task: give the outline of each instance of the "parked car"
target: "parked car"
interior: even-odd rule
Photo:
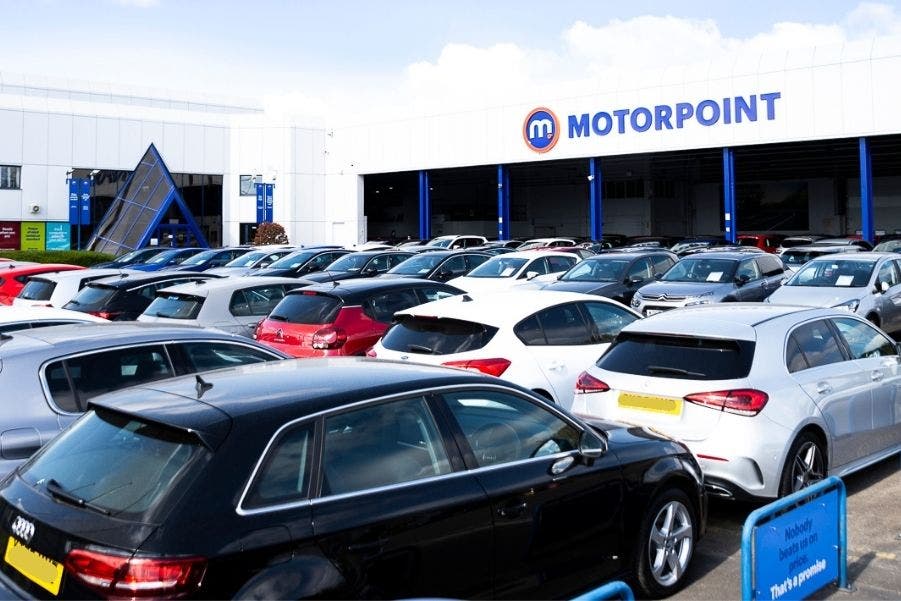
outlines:
[[[158,271],[170,267],[179,265],[189,258],[205,250],[204,248],[194,247],[186,248],[175,248],[167,250],[154,256],[142,263],[134,263],[128,268],[141,271]]]
[[[829,475],[842,476],[901,451],[901,419],[895,392],[901,380],[897,345],[877,328],[856,315],[840,310],[764,304],[744,304],[727,306],[701,306],[637,321],[623,329],[607,352],[579,379],[573,410],[576,414],[638,424],[685,442],[700,462],[709,492],[726,497],[772,498],[787,495]]]
[[[245,247],[233,247],[229,248],[210,249],[193,255],[181,262],[179,265],[164,268],[169,271],[181,271],[202,272],[214,268],[223,266],[234,260],[247,254],[253,252],[251,248]]]
[[[337,247],[329,246],[327,247],[316,247],[300,249],[276,261],[265,268],[250,270],[249,275],[267,277],[302,277],[314,272],[321,271],[341,257],[351,253],[349,250]]]
[[[82,266],[63,264],[44,264],[38,263],[26,265],[17,265],[11,262],[8,266],[0,266],[0,305],[11,305],[14,299],[22,290],[30,277],[42,274],[47,274],[75,270],[84,270]]]
[[[431,252],[425,252],[409,258],[377,277],[383,278],[398,277],[425,279],[445,282],[453,278],[463,276],[489,259],[491,255],[484,253],[465,250],[457,250],[451,251],[442,250]]]
[[[518,246],[517,246],[515,250],[522,251],[533,249],[551,247],[569,247],[574,246],[578,243],[575,239],[569,238],[546,237],[544,238],[536,238],[527,240]]]
[[[240,276],[248,274],[255,269],[268,267],[276,261],[290,254],[296,250],[292,247],[271,249],[273,248],[251,250],[220,267],[213,267],[206,271],[224,276]]]
[[[641,595],[664,596],[680,588],[706,521],[706,505],[697,464],[684,446],[643,429],[608,423],[586,423],[512,385],[482,375],[444,369],[367,362],[316,360],[251,366],[176,379],[105,396],[78,423],[0,485],[1,531],[11,541],[0,574],[4,596],[268,598],[567,598],[612,578],[633,577]],[[36,572],[34,557],[40,557],[46,572]]]
[[[428,241],[428,245],[442,247],[449,250],[462,248],[466,248],[483,245],[487,243],[487,239],[483,236],[467,235],[446,235],[433,238]]]
[[[842,245],[814,245],[798,246],[787,249],[779,255],[788,270],[794,272],[813,258],[842,253],[855,252],[860,252],[860,248],[856,246]]]
[[[850,253],[830,255],[813,259],[800,268],[783,286],[769,297],[767,302],[822,307],[838,307],[866,318],[887,332],[894,333],[901,331],[901,257],[894,253]]]
[[[848,237],[826,238],[816,240],[813,244],[816,245],[825,245],[834,246],[838,245],[847,246],[854,246],[863,251],[869,251],[873,249],[873,245],[864,239],[853,237]]]
[[[720,236],[700,236],[684,239],[674,244],[669,250],[680,257],[704,249],[711,249],[730,245],[730,242]]]
[[[574,254],[555,251],[518,251],[494,256],[465,276],[452,279],[447,282],[468,292],[498,291],[526,283],[541,275],[566,272],[580,260]]]
[[[330,283],[313,285],[288,292],[285,297],[257,327],[253,338],[295,357],[363,355],[386,330],[396,312],[416,305],[461,293],[461,290],[440,282],[399,278],[381,279],[349,280],[335,285]]]
[[[808,235],[800,235],[788,236],[781,241],[776,253],[781,254],[787,249],[802,246],[809,246],[818,240],[826,238],[828,236],[816,234],[812,234]]]
[[[44,327],[77,323],[107,322],[107,320],[88,314],[58,308],[42,306],[0,306],[0,334],[8,332]]]
[[[241,336],[252,337],[257,326],[284,297],[289,290],[303,285],[302,281],[292,278],[239,278],[216,279],[207,281],[201,280],[160,289],[155,294],[155,298],[136,320],[140,322],[193,325],[217,329]]]
[[[89,268],[30,276],[22,289],[12,302],[13,306],[46,306],[61,307],[70,300],[89,282],[123,273],[123,271],[115,268],[103,269]]]
[[[151,247],[137,249],[124,254],[111,261],[97,263],[89,267],[89,269],[116,269],[125,268],[137,263],[142,263],[163,252],[170,250],[170,247],[155,246]]]
[[[776,253],[779,249],[780,244],[785,237],[781,235],[768,233],[764,234],[741,234],[737,236],[737,243],[742,246],[758,248],[769,253]]]
[[[319,272],[304,275],[303,279],[315,282],[331,282],[362,278],[370,278],[383,273],[414,255],[413,252],[394,250],[381,250],[379,251],[361,251],[350,253],[340,257]]]
[[[640,318],[639,314],[608,299],[576,293],[528,290],[524,291],[488,293],[472,298],[466,296],[449,298],[407,309],[396,314],[395,323],[375,346],[369,356],[387,359],[476,370],[521,385],[546,398],[567,408],[572,404],[574,384],[580,373],[604,353],[615,335],[626,325]]]
[[[893,238],[886,240],[882,241],[873,248],[873,252],[901,252],[901,238]]]
[[[678,261],[678,257],[669,251],[661,249],[635,250],[631,252],[607,253],[589,258],[578,263],[556,280],[542,286],[542,290],[579,292],[607,297],[628,305],[637,290],[646,285],[655,281]]]
[[[705,252],[683,258],[661,277],[659,281],[648,285],[635,293],[631,302],[632,307],[646,316],[680,307],[722,302],[762,301],[781,285],[785,275],[784,265],[777,257],[764,253],[730,252]]]
[[[558,252],[561,252],[573,254],[581,260],[595,256],[596,252],[585,247],[569,246],[559,246],[555,247],[551,246],[544,246],[542,247],[536,247],[528,249],[529,250],[537,251],[554,250]]]
[[[181,272],[143,273],[123,272],[119,275],[101,279],[89,283],[68,302],[64,304],[63,308],[92,314],[113,321],[134,321],[143,312],[155,297],[156,291],[178,284],[197,281],[204,281],[220,277],[212,274]]]
[[[2,411],[3,451],[0,461],[0,474],[5,475],[77,418],[93,398],[106,392],[164,378],[253,362],[270,361],[286,358],[283,354],[248,340],[224,333],[182,326],[150,326],[141,324],[83,323],[17,331],[4,333],[0,353],[3,369],[0,373],[0,387],[15,394],[15,402],[5,404]]]

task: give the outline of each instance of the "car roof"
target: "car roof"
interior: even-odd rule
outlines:
[[[604,249],[616,252],[603,252],[593,256],[588,257],[583,261],[591,261],[615,259],[621,260],[624,259],[632,260],[630,259],[642,258],[654,255],[664,256],[678,260],[678,256],[666,249],[659,247],[648,247],[647,250],[636,249],[630,248],[627,250]]]
[[[41,273],[62,270],[84,270],[85,268],[81,266],[68,264],[41,263],[33,264],[12,266],[4,268],[0,263],[0,277],[6,277]]]
[[[120,274],[92,281],[87,284],[87,286],[98,286],[118,288],[128,288],[132,286],[188,276],[194,275],[210,279],[219,279],[223,277],[215,274],[211,274],[203,272],[181,271],[169,271],[147,272],[127,270],[123,270]]]
[[[222,290],[238,290],[246,288],[253,288],[273,284],[291,284],[295,286],[303,286],[304,282],[297,278],[293,278],[270,276],[261,276],[252,278],[234,277],[210,280],[197,280],[193,282],[180,284],[164,288],[157,292],[173,293],[207,297],[211,292]]]
[[[727,339],[756,340],[755,327],[765,322],[789,315],[798,315],[798,317],[815,317],[821,315],[835,315],[837,310],[799,306],[762,303],[716,303],[663,312],[634,322],[626,326],[622,331],[628,333],[665,334],[679,336]]]
[[[396,253],[412,255],[417,254],[411,251],[403,250],[391,247],[391,248],[382,249],[376,250],[368,250],[354,251],[348,254],[367,256],[376,256],[384,254],[398,254]]]
[[[750,256],[756,256],[756,253],[749,253],[745,251],[713,251],[700,254],[693,254],[682,258],[681,261],[694,260],[726,259],[735,260],[739,260],[744,259]]]
[[[886,257],[897,258],[895,253],[850,252],[839,252],[835,253],[831,253],[825,256],[815,257],[810,260],[813,261],[854,260],[860,262],[875,262],[882,258]]]
[[[497,327],[504,327],[517,323],[529,315],[544,308],[568,302],[586,301],[599,302],[621,306],[613,301],[604,297],[574,292],[547,290],[535,290],[505,291],[457,296],[446,298],[416,306],[398,312],[397,315],[406,315],[443,318],[480,323]]]
[[[72,270],[61,272],[55,272],[35,275],[32,279],[41,280],[45,280],[58,283],[69,280],[81,280],[87,278],[98,279],[121,274],[127,272],[136,274],[141,272],[125,268],[92,268],[81,270]]]
[[[859,248],[853,245],[829,245],[809,244],[791,247],[784,250],[782,254],[785,254],[798,251],[803,252],[809,252],[813,251],[822,252],[833,252],[837,253],[841,252],[846,253],[850,252],[856,254],[854,249]]]
[[[102,323],[108,321],[87,313],[47,306],[27,306],[0,306],[0,323],[9,323],[48,320],[69,319]]]
[[[537,258],[549,256],[558,256],[572,259],[574,255],[572,253],[553,250],[527,250],[523,251],[517,251],[500,255],[496,255],[489,260],[496,258],[502,259],[519,258],[532,260]]]
[[[218,370],[202,374],[179,377],[132,387],[126,391],[116,391],[91,400],[91,405],[109,408],[157,422],[195,431],[209,444],[214,447],[226,437],[230,428],[230,418],[264,419],[269,422],[281,423],[344,405],[359,400],[371,399],[414,390],[456,385],[477,384],[522,389],[489,376],[462,370],[397,362],[348,357],[344,358],[319,358],[270,362]]]
[[[440,287],[446,290],[454,290],[462,295],[463,291],[446,284],[430,280],[411,278],[366,278],[313,283],[302,278],[293,280],[303,287],[288,291],[287,294],[303,294],[307,292],[313,292],[335,296],[342,299],[346,303],[353,303],[361,300],[374,291],[398,288],[421,287]]]

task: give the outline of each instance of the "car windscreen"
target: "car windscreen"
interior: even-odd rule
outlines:
[[[290,254],[274,262],[267,267],[270,269],[292,269],[300,266],[317,254],[317,251],[308,251],[303,253]]]
[[[147,264],[164,264],[168,262],[179,255],[182,252],[178,250],[174,250],[170,251],[165,251],[153,257],[146,261]]]
[[[753,247],[757,247],[758,240],[754,238],[739,238],[737,243],[741,246]]]
[[[18,295],[18,298],[29,300],[34,300],[38,301],[49,300],[56,286],[56,282],[35,278],[30,278]]]
[[[595,364],[607,371],[654,377],[700,380],[715,380],[744,378],[749,374],[756,344],[751,341],[625,332],[621,332],[606,353]]]
[[[253,251],[240,256],[225,264],[224,267],[233,267],[237,268],[246,267],[251,267],[258,261],[269,255],[269,251]]]
[[[349,254],[336,260],[325,268],[326,271],[336,271],[353,272],[360,271],[372,257],[372,255]]]
[[[782,253],[781,258],[786,265],[803,265],[813,258],[825,254],[831,254],[815,251],[789,250]]]
[[[560,278],[561,281],[576,281],[609,282],[622,281],[624,277],[625,271],[630,263],[629,259],[605,259],[587,259],[577,264]]]
[[[212,259],[217,255],[219,251],[213,250],[204,251],[192,256],[181,263],[182,265],[187,266],[196,265],[200,265]]]
[[[901,240],[890,240],[878,244],[873,248],[873,252],[901,252]]]
[[[310,291],[286,295],[270,313],[268,319],[300,324],[327,324],[333,322],[339,309],[343,304],[339,298]]]
[[[183,294],[166,293],[162,293],[158,295],[144,311],[144,315],[166,318],[177,319],[196,319],[203,305],[205,299],[202,297]]]
[[[698,259],[682,259],[666,272],[660,281],[679,282],[697,282],[720,283],[732,281],[737,263],[734,259],[720,259],[700,258]]]
[[[77,293],[75,297],[62,306],[63,308],[81,311],[88,311],[102,308],[116,293],[118,289],[113,287],[104,286],[99,284],[89,284]]]
[[[824,259],[811,261],[799,270],[785,285],[790,286],[819,287],[847,287],[858,288],[867,286],[876,263],[872,261],[824,258]]]
[[[779,244],[784,248],[792,248],[797,246],[808,245],[812,243],[812,240],[808,239],[802,239],[786,238]]]
[[[467,277],[484,278],[498,278],[513,277],[527,261],[527,259],[521,258],[513,258],[500,255],[488,260],[470,272]]]
[[[396,351],[423,354],[441,355],[459,353],[481,349],[497,334],[498,328],[474,322],[452,319],[440,319],[429,317],[402,315],[397,317],[397,323],[390,328],[383,337],[382,344],[385,348]]]
[[[444,256],[437,256],[433,253],[425,253],[406,260],[388,271],[389,274],[413,275],[425,275],[443,260]]]
[[[206,452],[194,434],[121,414],[99,409],[89,412],[39,453],[21,471],[21,478],[32,487],[45,489],[46,493],[63,501],[120,517],[136,519],[149,513],[168,496],[182,492],[178,484],[195,463],[194,459]]]

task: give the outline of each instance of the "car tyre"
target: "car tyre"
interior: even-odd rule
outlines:
[[[817,481],[824,479],[826,475],[826,457],[822,444],[818,438],[809,432],[802,432],[794,441],[787,455],[780,482],[779,496],[783,497],[793,493]]]
[[[696,513],[687,495],[679,489],[670,489],[658,495],[645,513],[639,533],[639,539],[636,547],[638,551],[634,559],[634,572],[638,587],[643,595],[654,598],[669,596],[678,590],[684,583],[685,576],[692,557],[697,528],[696,521]]]

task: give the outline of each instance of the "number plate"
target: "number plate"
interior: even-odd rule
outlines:
[[[33,582],[55,595],[59,593],[63,571],[63,565],[48,558],[30,549],[13,537],[9,537],[4,559],[7,563]]]
[[[658,309],[646,309],[644,312],[645,316],[649,316],[660,313],[664,310]]]
[[[631,393],[624,392],[619,394],[618,403],[621,408],[633,409],[676,416],[681,415],[683,401],[681,399]]]

